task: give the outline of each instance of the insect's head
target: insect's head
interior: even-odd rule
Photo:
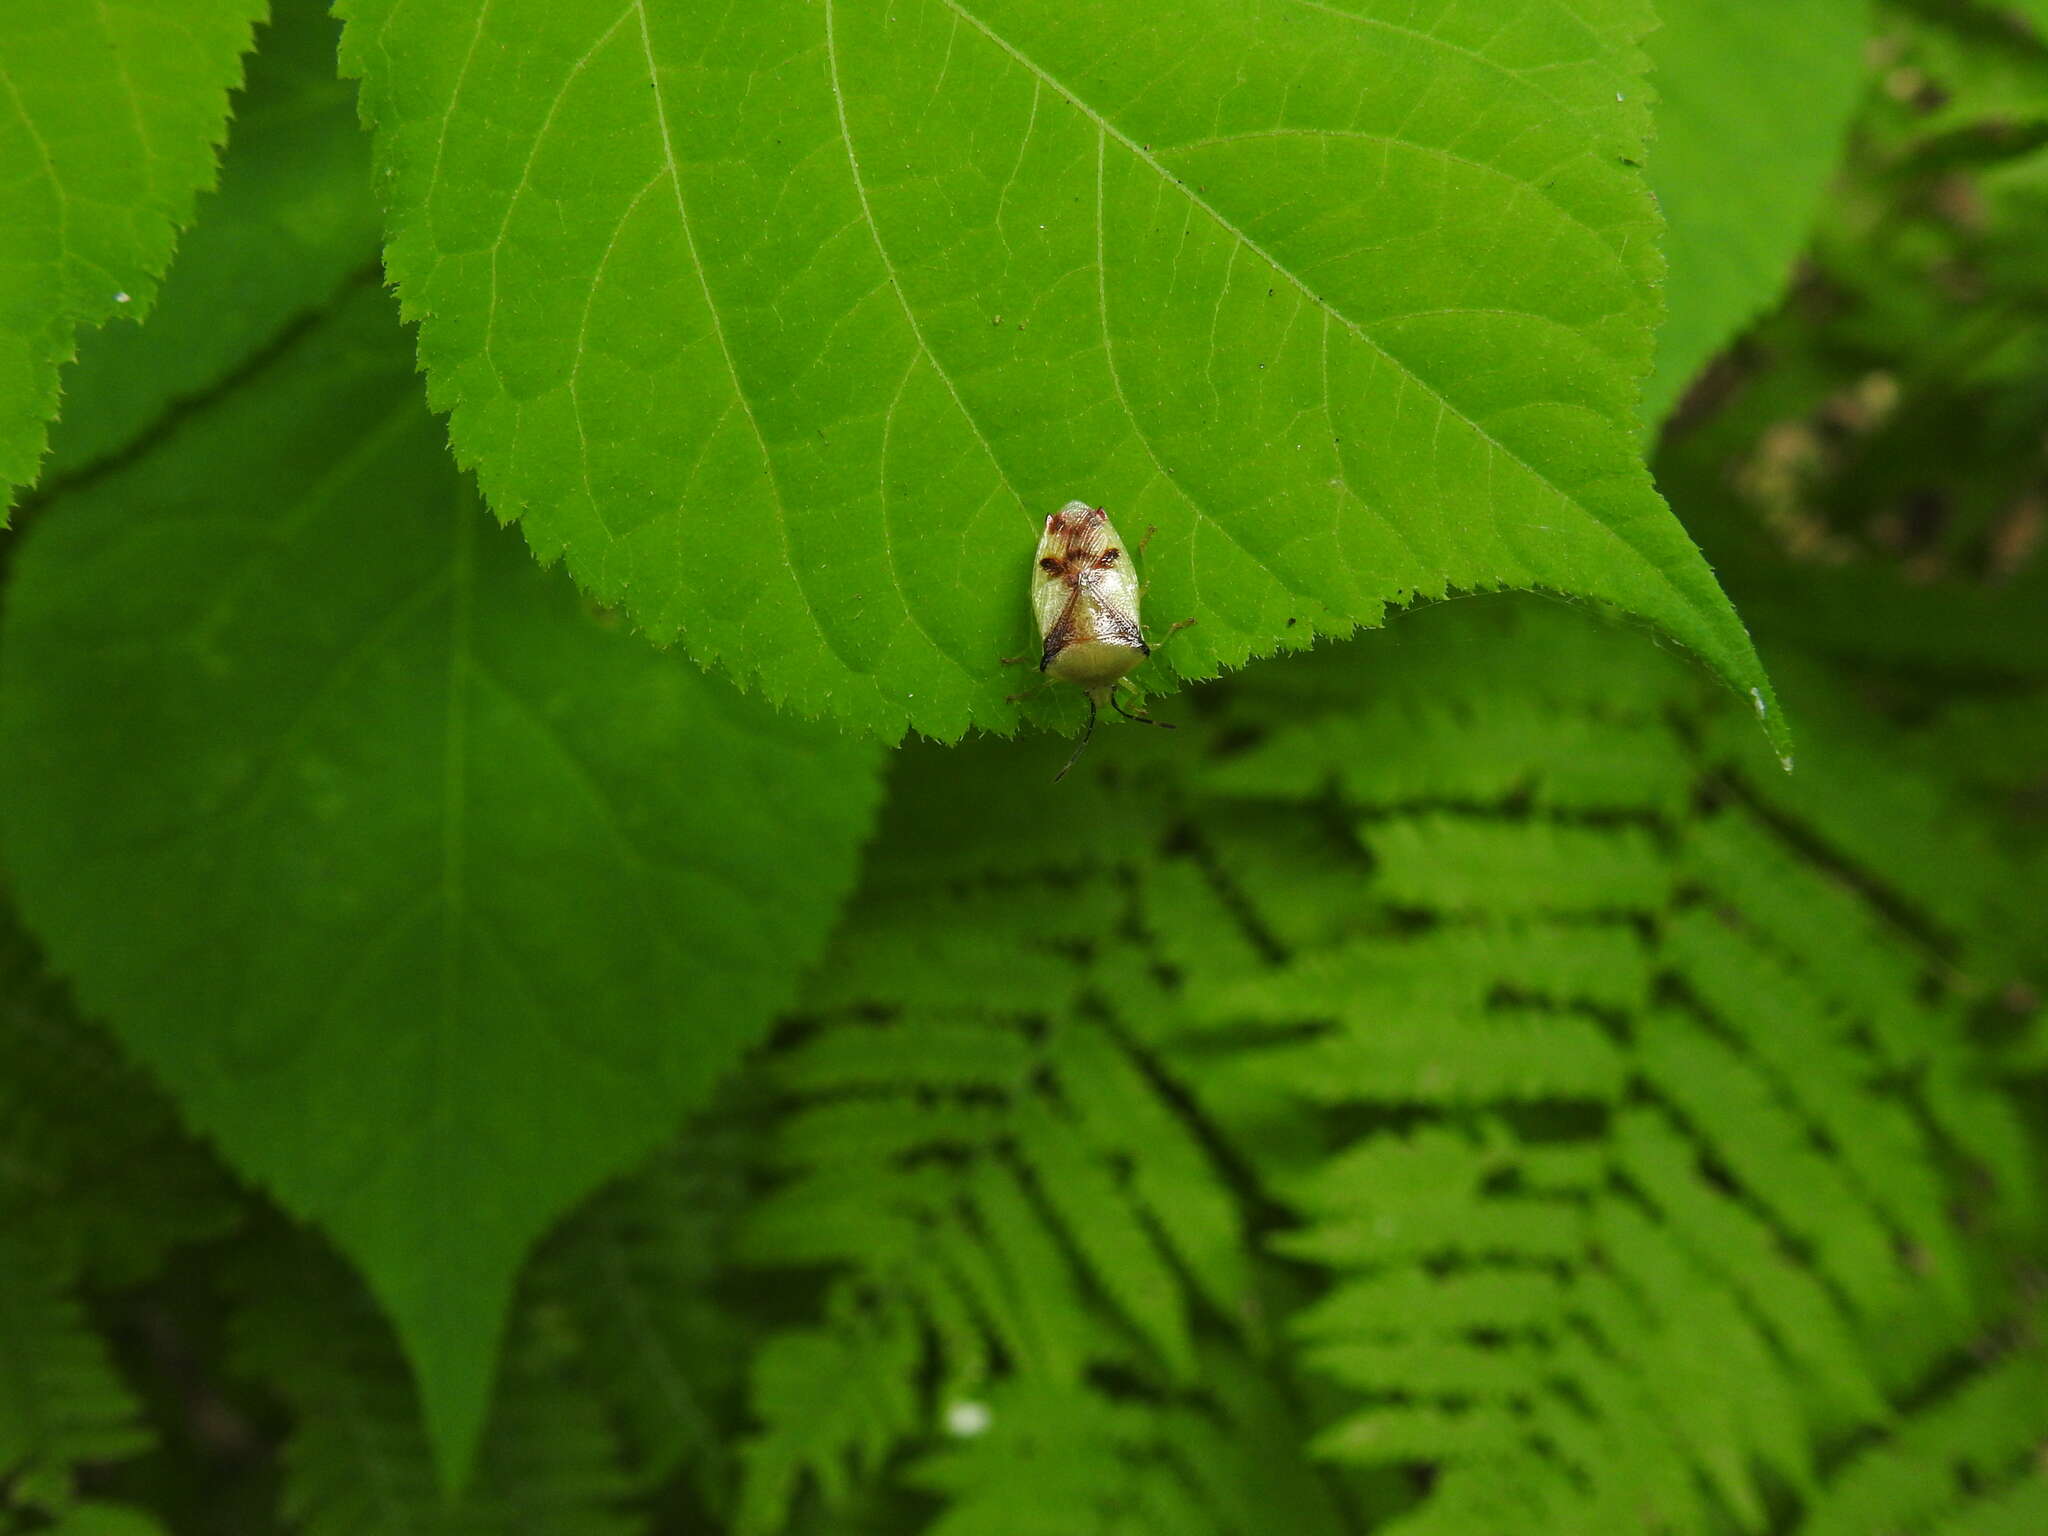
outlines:
[[[1085,502],[1072,501],[1048,516],[1045,528],[1046,538],[1056,540],[1085,540],[1107,521],[1106,509],[1088,506]]]

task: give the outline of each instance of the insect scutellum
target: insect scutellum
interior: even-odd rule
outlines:
[[[1105,510],[1076,499],[1048,516],[1036,553],[1031,588],[1032,606],[1042,644],[1038,670],[1048,678],[1081,688],[1089,703],[1088,722],[1074,752],[1054,780],[1062,779],[1089,743],[1101,707],[1107,705],[1126,719],[1170,729],[1171,725],[1123,708],[1114,691],[1153,652],[1143,635],[1140,610],[1143,591],[1131,554]]]

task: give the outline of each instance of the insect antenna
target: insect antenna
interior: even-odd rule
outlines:
[[[1092,693],[1087,696],[1089,712],[1086,726],[1079,742],[1066,763],[1055,776],[1053,782],[1057,783],[1064,778],[1078,760],[1092,738],[1098,715],[1097,701]]]
[[[1110,701],[1112,706],[1120,716],[1128,720],[1167,729],[1177,729],[1174,724],[1157,720],[1144,713],[1133,713],[1125,709],[1112,693]]]

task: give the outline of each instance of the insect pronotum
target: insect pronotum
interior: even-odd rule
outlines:
[[[1104,509],[1076,500],[1048,516],[1038,547],[1031,580],[1031,601],[1042,644],[1038,667],[1047,678],[1079,686],[1088,699],[1090,715],[1080,741],[1054,781],[1064,778],[1091,740],[1100,707],[1106,704],[1126,719],[1170,729],[1171,725],[1123,708],[1114,691],[1153,652],[1143,635],[1140,612],[1143,591],[1129,551]],[[1169,635],[1195,621],[1175,623]]]

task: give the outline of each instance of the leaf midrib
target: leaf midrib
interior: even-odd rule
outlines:
[[[438,1028],[430,1043],[426,1070],[421,1074],[424,1102],[435,1107],[443,1103],[442,1087],[450,1063],[459,1064],[461,1055],[464,931],[468,921],[466,853],[468,737],[476,540],[480,509],[471,506],[467,496],[457,495],[452,500],[454,543],[450,577],[448,691],[443,743],[441,909],[442,947],[441,1008]]]
[[[775,493],[778,516],[773,520],[782,545],[783,560],[814,629],[847,672],[857,674],[862,670],[838,646],[831,627],[825,624],[801,575],[782,508],[788,504],[777,476],[775,459],[741,379],[734,354],[697,245],[684,194],[682,178],[644,0],[633,0],[655,111],[661,150],[674,197],[680,230],[735,397],[747,421],[761,455],[763,471]]]

